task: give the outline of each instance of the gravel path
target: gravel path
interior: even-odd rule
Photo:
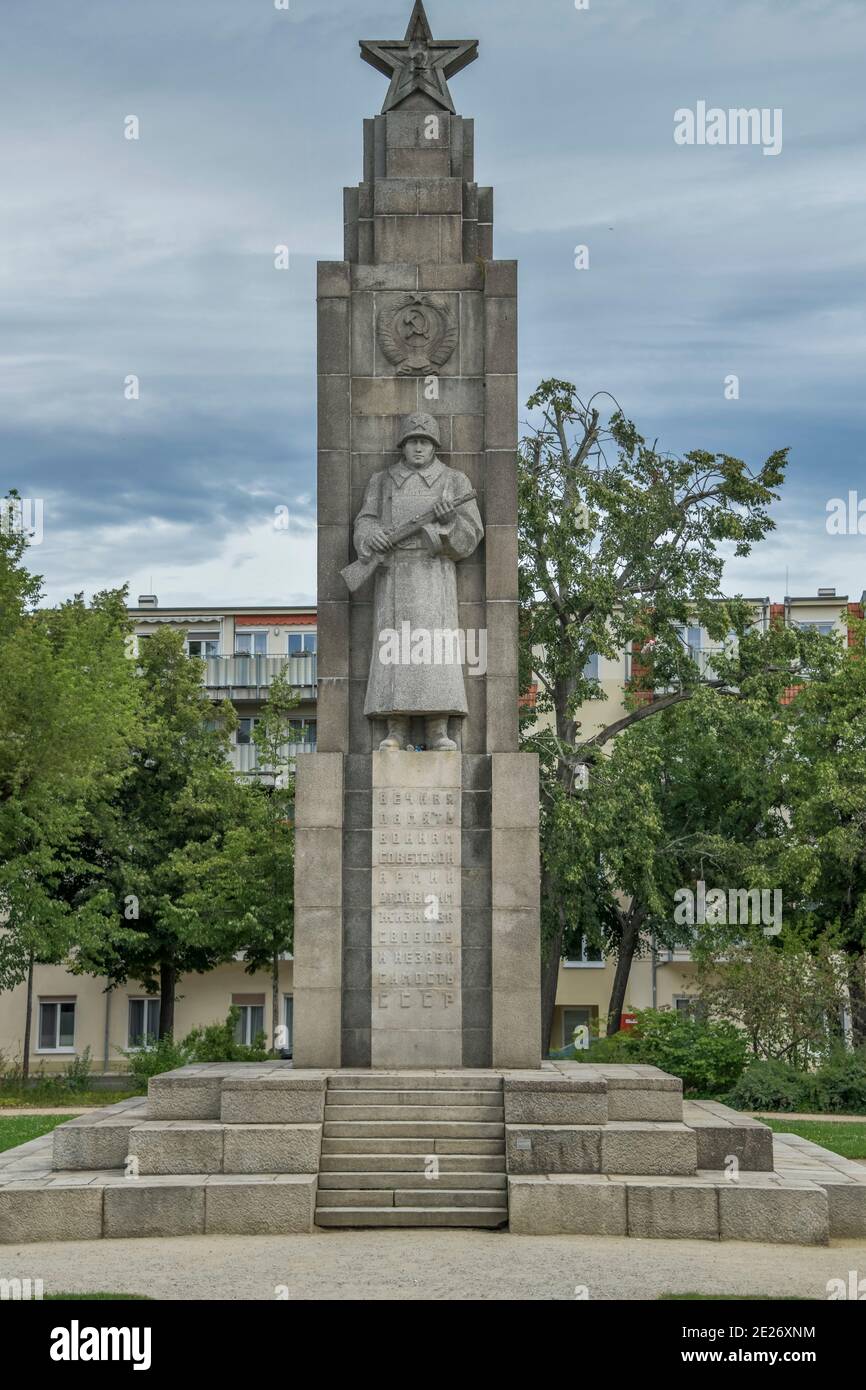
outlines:
[[[574,1300],[576,1288],[585,1287],[594,1300],[648,1300],[664,1292],[684,1292],[798,1295],[824,1299],[829,1278],[847,1279],[852,1268],[866,1276],[866,1242],[836,1242],[831,1248],[563,1236],[530,1238],[483,1231],[373,1232],[332,1231],[309,1236],[166,1238],[0,1247],[0,1278],[43,1278],[46,1291],[103,1291],[148,1294],[160,1300],[271,1300],[285,1287],[289,1300]]]

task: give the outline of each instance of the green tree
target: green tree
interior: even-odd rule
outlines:
[[[608,754],[594,759],[586,788],[566,797],[556,787],[548,819],[546,849],[548,866],[557,885],[565,953],[577,949],[582,935],[617,957],[606,1028],[611,1036],[619,1029],[632,962],[652,937],[658,947],[696,946],[699,931],[675,921],[676,894],[684,888],[694,892],[699,879],[709,888],[772,888],[778,883],[777,852],[786,832],[781,755],[785,739],[783,709],[773,695],[744,697],[735,702],[707,688],[695,690],[691,700],[625,730],[611,745]]]
[[[100,891],[100,869],[92,858],[88,830],[122,784],[135,731],[136,702],[131,670],[125,654],[128,629],[124,590],[99,593],[88,606],[80,595],[57,608],[38,610],[42,582],[23,565],[27,540],[14,530],[0,525],[0,919],[0,989],[10,989],[27,979],[23,1069],[29,1069],[33,968],[37,962],[57,963],[101,935],[111,910],[108,895]]]
[[[841,651],[834,665],[810,671],[791,707],[791,737],[786,747],[787,798],[790,806],[791,840],[786,871],[793,878],[798,876],[805,901],[804,914],[816,938],[832,932],[848,962],[848,986],[855,1045],[866,1044],[866,977],[863,970],[866,951],[866,651],[866,623],[850,619],[851,647]]]
[[[182,634],[164,628],[143,642],[136,669],[140,712],[139,733],[131,753],[130,768],[114,800],[111,815],[102,826],[103,877],[111,892],[116,916],[109,931],[79,952],[74,968],[108,977],[111,986],[133,979],[161,996],[159,1037],[173,1036],[176,989],[179,977],[190,972],[204,972],[232,957],[235,935],[216,912],[203,919],[179,906],[186,885],[185,862],[196,846],[213,853],[238,822],[241,791],[228,761],[228,742],[237,718],[227,702],[215,710],[202,685],[203,661],[186,656]]]
[[[547,835],[550,810],[576,794],[581,768],[619,733],[689,699],[702,686],[739,694],[740,660],[723,655],[710,671],[685,647],[681,631],[693,621],[701,624],[715,643],[744,638],[753,619],[748,603],[722,594],[723,546],[730,546],[742,557],[775,526],[768,513],[784,477],[787,451],[777,451],[753,474],[742,460],[697,449],[677,459],[659,452],[616,410],[605,429],[596,403],[583,404],[572,384],[551,379],[542,383],[527,405],[541,412],[542,422],[524,441],[519,456],[519,522],[523,689],[538,680],[538,700],[526,723],[545,713],[553,714],[553,731],[529,737],[543,755],[543,925],[542,1014],[545,1046],[551,1022],[566,923]],[[636,660],[631,705],[625,717],[610,723],[590,739],[582,736],[578,710],[583,703],[604,697],[588,666],[595,655],[613,658],[627,650],[651,653],[650,671],[642,672]],[[651,701],[649,688],[666,692]]]
[[[288,682],[285,667],[270,685],[269,696],[253,732],[258,767],[239,790],[236,821],[220,840],[190,846],[175,856],[175,866],[186,881],[177,911],[232,935],[235,951],[244,955],[247,974],[267,969],[271,973],[272,1044],[276,1050],[279,1042],[279,968],[281,955],[292,950],[294,917],[294,778],[291,757],[291,718],[298,705],[298,696]]]

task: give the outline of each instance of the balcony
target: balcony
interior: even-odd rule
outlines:
[[[230,762],[235,771],[240,774],[251,775],[258,774],[260,770],[256,746],[252,743],[231,744],[230,751]],[[316,743],[300,743],[290,745],[284,750],[286,759],[290,766],[294,766],[297,755],[316,752]]]
[[[271,655],[219,655],[205,657],[205,685],[213,700],[264,700],[272,682],[284,667],[290,684],[302,699],[315,700],[317,689],[317,656],[311,653],[299,656]]]

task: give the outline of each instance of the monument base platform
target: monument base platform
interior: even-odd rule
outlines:
[[[534,1070],[303,1070],[279,1063],[195,1065],[151,1079],[148,1097],[126,1101],[69,1121],[48,1135],[0,1155],[0,1243],[210,1234],[290,1234],[336,1227],[507,1227],[516,1235],[572,1234],[817,1244],[866,1236],[866,1168],[794,1135],[774,1135],[765,1125],[717,1103],[683,1101],[680,1081],[649,1066],[598,1066],[551,1061]]]

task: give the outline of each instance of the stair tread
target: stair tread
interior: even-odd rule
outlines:
[[[424,1212],[434,1214],[438,1216],[454,1212],[462,1214],[469,1212],[487,1212],[499,1214],[506,1208],[500,1206],[480,1205],[475,1207],[447,1206],[422,1206],[386,1207],[366,1206],[358,1203],[350,1205],[337,1207],[329,1207],[322,1209],[328,1213],[351,1212],[397,1212],[409,1214],[416,1212]]]

